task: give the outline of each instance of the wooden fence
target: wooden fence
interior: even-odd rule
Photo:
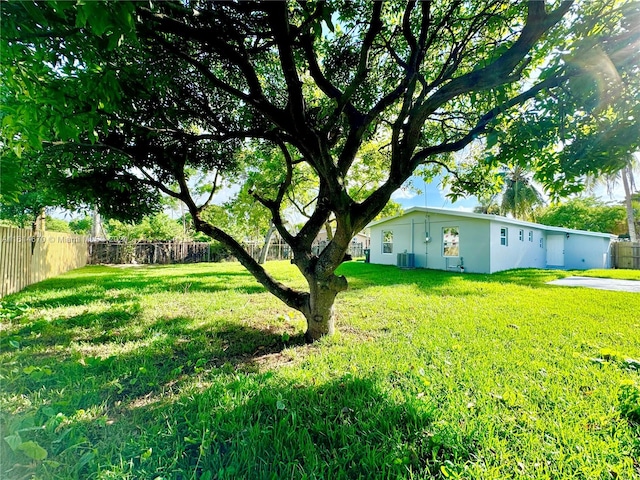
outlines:
[[[89,264],[154,264],[216,262],[233,259],[229,252],[219,245],[201,242],[121,242],[115,241],[87,242],[86,237],[65,233],[49,232],[39,233],[34,237],[30,229],[21,229],[10,227],[0,227],[0,297],[17,292],[29,285]],[[290,247],[284,243],[271,243],[266,260],[279,260],[290,259],[292,254]],[[247,250],[254,258],[258,259],[262,245],[256,243],[246,245]],[[355,257],[363,255],[363,244],[355,243],[350,246],[348,253]],[[327,242],[314,245],[313,252],[318,255]]]
[[[612,248],[612,264],[614,268],[623,269],[640,269],[640,242],[614,242]]]
[[[225,256],[221,249],[212,244],[203,242],[135,242],[102,241],[89,243],[88,264],[165,264],[184,263],[213,262],[221,261]]]
[[[268,250],[266,259],[267,261],[274,260],[288,260],[292,258],[292,251],[289,245],[283,242],[271,242]],[[244,245],[247,252],[258,262],[264,242],[249,242]]]
[[[269,247],[266,260],[290,260],[293,255],[291,248],[288,244],[281,242],[272,242]],[[255,242],[246,244],[245,247],[247,251],[254,259],[258,260],[262,249],[262,243]],[[354,257],[360,257],[364,256],[364,247],[362,243],[351,243],[346,253]],[[326,247],[328,242],[324,241],[315,243],[312,247],[312,254],[319,255]]]
[[[70,270],[85,266],[87,261],[86,237],[66,233],[50,232],[38,232],[34,237],[30,229],[22,229],[10,227],[0,227],[0,297],[17,292],[29,285],[61,274]]]

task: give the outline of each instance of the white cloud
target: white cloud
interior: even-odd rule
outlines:
[[[455,204],[452,204],[449,208],[448,206],[449,209],[458,211],[467,212],[473,212],[473,207],[465,206],[461,205],[457,206],[454,207]]]
[[[401,188],[397,190],[391,195],[391,199],[396,200],[410,199],[415,197],[419,194],[418,193],[410,189],[401,187]]]

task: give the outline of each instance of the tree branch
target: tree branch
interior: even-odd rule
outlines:
[[[569,74],[561,75],[552,76],[530,88],[530,89],[497,106],[490,110],[481,117],[473,128],[467,132],[464,136],[455,141],[425,148],[414,154],[410,162],[412,170],[423,162],[426,158],[438,154],[457,151],[463,148],[485,131],[487,126],[502,113],[514,106],[520,104],[533,97],[542,90],[558,86],[569,78]]]
[[[338,100],[338,105],[335,112],[342,111],[347,104],[351,103],[351,99],[358,88],[365,80],[370,70],[369,65],[369,55],[375,39],[382,29],[381,13],[383,2],[374,2],[372,14],[369,23],[369,28],[362,43],[357,67],[353,78],[351,82],[347,87],[345,91]]]
[[[420,131],[428,116],[448,101],[458,96],[471,91],[480,91],[495,87],[512,81],[510,76],[515,68],[519,65],[542,35],[558,22],[573,4],[573,0],[564,1],[558,8],[549,14],[546,14],[544,1],[530,0],[527,21],[518,38],[507,52],[486,66],[453,79],[444,85],[429,98],[420,105],[416,106],[415,111],[402,139],[405,149],[412,151],[419,138]]]
[[[218,241],[228,247],[241,264],[271,293],[281,300],[290,307],[300,311],[304,312],[307,307],[309,294],[295,290],[279,282],[269,275],[264,269],[234,238],[218,228],[201,219],[197,210],[190,209],[194,219],[194,223],[196,230],[204,233],[213,239]]]
[[[256,192],[250,192],[251,195],[271,212],[273,224],[287,244],[295,249],[297,246],[296,238],[285,228],[280,210],[284,197],[292,182],[293,172],[293,161],[283,141],[277,142],[283,153],[285,160],[287,170],[285,180],[280,184],[277,195],[275,200],[271,200],[260,197]]]
[[[271,2],[266,4],[270,22],[275,39],[279,54],[280,63],[287,86],[288,98],[288,109],[293,120],[293,124],[300,128],[306,124],[305,103],[302,91],[302,83],[298,75],[297,69],[292,48],[293,40],[288,19],[288,4],[285,2]]]
[[[200,207],[201,210],[208,206],[212,200],[217,190],[217,185],[219,174],[219,170],[216,169],[216,170],[212,184],[212,188],[209,196],[207,199]]]

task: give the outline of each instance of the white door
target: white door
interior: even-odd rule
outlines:
[[[550,266],[562,267],[565,265],[564,256],[564,243],[565,239],[564,235],[547,235],[547,265]]]

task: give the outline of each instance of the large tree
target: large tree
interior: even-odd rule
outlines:
[[[613,0],[600,2],[483,0],[354,2],[92,2],[2,3],[2,140],[19,155],[36,158],[48,177],[71,197],[96,205],[110,218],[135,216],[152,211],[161,193],[185,202],[198,230],[227,246],[255,278],[287,305],[303,313],[308,323],[307,338],[311,341],[334,331],[336,295],[347,288],[347,280],[335,273],[354,234],[366,226],[418,167],[451,176],[452,195],[482,192],[483,180],[499,166],[498,155],[487,161],[459,161],[451,155],[494,129],[507,118],[535,118],[535,99],[563,98],[576,109],[574,95],[567,81],[594,83],[586,66],[602,36],[630,35],[626,41],[602,43],[597,56],[621,64],[637,53],[637,36],[624,21],[629,11]],[[307,291],[292,290],[275,279],[244,250],[239,242],[202,215],[216,188],[216,179],[238,176],[241,165],[238,153],[252,141],[279,149],[279,155],[251,168],[278,168],[277,186],[270,192],[253,191],[254,198],[269,210],[275,227],[294,252],[294,262],[308,283]],[[283,205],[295,189],[297,178],[312,174],[318,190],[308,220],[298,232],[289,231],[283,220]],[[558,162],[536,163],[529,168],[545,170],[541,184],[557,188],[588,171],[606,168],[608,160],[569,167]],[[353,198],[355,171],[363,184],[362,169],[375,157],[377,178],[360,198]],[[332,241],[318,256],[311,253],[315,236],[331,218],[336,220]],[[195,175],[211,180],[210,194],[193,193]],[[363,155],[363,146],[375,143],[385,152],[379,157]]]
[[[547,225],[597,232],[605,232],[615,234],[624,233],[625,213],[625,207],[618,205],[609,205],[593,197],[577,197],[564,202],[546,207],[539,212],[538,222]]]

